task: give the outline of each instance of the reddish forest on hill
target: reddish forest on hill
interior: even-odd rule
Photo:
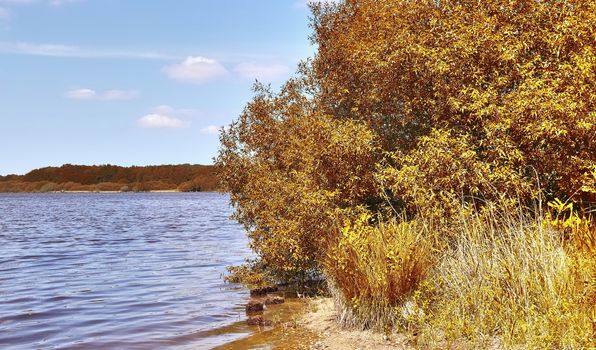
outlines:
[[[66,164],[60,167],[47,167],[33,170],[24,175],[14,175],[0,176],[0,192],[40,192],[63,191],[145,191],[176,190],[185,192],[202,191],[216,191],[218,187],[217,167],[210,165],[193,165],[189,164],[175,165],[143,166],[126,167],[111,165],[95,165],[91,166]]]

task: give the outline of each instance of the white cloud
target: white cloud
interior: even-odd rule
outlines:
[[[138,97],[141,94],[136,90],[119,90],[115,89],[113,90],[109,90],[103,93],[102,95],[102,99],[107,100],[130,100]]]
[[[171,106],[167,105],[157,105],[153,110],[154,113],[162,114],[171,115],[175,116],[179,118],[186,118],[195,117],[198,113],[198,111],[192,109],[184,108],[175,108]]]
[[[3,19],[9,19],[12,15],[11,11],[10,10],[6,8],[0,7],[0,20]]]
[[[48,4],[52,6],[60,6],[80,2],[83,0],[0,0],[0,3],[8,4],[21,5],[40,3],[41,4]]]
[[[218,127],[214,125],[210,125],[201,129],[201,133],[211,135],[216,135],[219,133],[220,127]]]
[[[180,63],[164,67],[163,71],[172,79],[183,82],[200,84],[210,81],[227,74],[226,68],[216,60],[211,59],[199,56],[194,57],[190,56]]]
[[[83,0],[50,0],[49,3],[52,6],[61,6],[76,3],[81,1]]]
[[[134,59],[159,60],[168,60],[177,59],[176,57],[153,52],[104,49],[86,48],[59,44],[47,43],[8,42],[0,42],[0,52],[7,53],[24,55],[62,57],[83,58],[111,58]]]
[[[91,89],[81,88],[79,89],[73,89],[66,92],[65,95],[67,98],[79,100],[90,100],[95,99],[97,96],[97,92]]]
[[[196,112],[189,109],[178,109],[168,105],[159,105],[152,109],[150,113],[137,120],[138,125],[145,128],[181,128],[189,126],[190,122],[186,121]]]
[[[70,46],[54,44],[33,44],[20,42],[18,43],[0,43],[0,50],[4,52],[13,53],[25,54],[29,55],[50,56],[71,56],[76,55],[78,50],[75,48]]]
[[[139,96],[141,94],[135,90],[117,90],[119,89],[108,90],[104,92],[98,92],[92,89],[84,88],[76,88],[78,89],[73,89],[66,92],[65,96],[70,99],[83,100],[103,100],[108,101],[129,100],[133,99]]]
[[[36,2],[36,0],[0,0],[0,3],[9,4],[28,4]]]
[[[149,114],[142,117],[138,120],[138,124],[142,127],[147,128],[182,128],[185,124],[183,121],[177,118],[165,115],[159,114]]]
[[[177,113],[177,110],[171,106],[167,105],[160,105],[154,108],[154,112],[160,114],[173,114]]]
[[[280,64],[263,64],[248,62],[237,64],[237,66],[234,69],[235,72],[242,77],[248,79],[273,80],[284,77],[289,71],[288,67],[284,65]]]

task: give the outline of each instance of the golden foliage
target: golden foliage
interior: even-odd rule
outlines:
[[[316,55],[300,65],[296,78],[289,80],[277,94],[260,84],[239,120],[221,134],[221,149],[216,163],[221,167],[224,190],[230,191],[238,220],[245,226],[267,279],[298,280],[326,275],[341,305],[345,323],[363,326],[399,325],[421,329],[433,324],[447,340],[482,342],[498,339],[506,345],[561,347],[566,348],[589,344],[596,293],[593,218],[589,216],[589,202],[596,200],[596,115],[594,108],[596,1],[425,0],[346,0],[312,5]],[[548,214],[523,206],[559,198],[570,199],[577,205]],[[575,215],[580,206],[587,215]],[[501,216],[492,208],[498,202]]]
[[[299,86],[294,82],[289,82],[279,96],[273,96],[265,87],[257,87],[257,95],[240,118],[222,137],[222,147],[218,161],[222,166],[222,181],[238,209],[236,217],[243,223],[250,233],[252,247],[270,268],[280,275],[304,274],[316,269],[325,238],[334,230],[334,218],[337,210],[358,204],[374,190],[372,133],[364,126],[352,121],[339,121],[313,111],[311,103],[299,94]]]
[[[453,132],[435,129],[427,136],[421,137],[417,148],[405,154],[397,151],[390,154],[390,164],[399,164],[399,167],[390,165],[381,167],[378,178],[383,187],[390,189],[395,196],[403,200],[407,209],[411,212],[417,212],[424,216],[443,218],[453,217],[459,213],[462,199],[472,202],[480,198],[484,200],[496,200],[504,198],[529,197],[529,184],[511,167],[495,162],[483,161],[470,143],[470,138],[466,135],[457,135]]]
[[[566,195],[574,194],[585,199],[596,199],[583,189],[594,185],[579,175],[593,168],[596,161],[596,114],[594,110],[595,52],[596,2],[583,0],[539,2],[529,1],[490,0],[481,2],[461,0],[454,1],[408,0],[398,1],[348,0],[337,6],[315,6],[314,40],[318,45],[317,55],[312,62],[312,79],[318,86],[319,109],[338,118],[362,120],[372,127],[385,150],[419,154],[428,144],[421,136],[437,137],[433,129],[465,140],[467,150],[475,153],[477,159],[505,177],[513,171],[517,173],[509,187],[516,187],[522,174],[530,184],[537,184],[532,177],[537,174],[542,185]],[[458,192],[459,182],[445,184],[444,190]]]

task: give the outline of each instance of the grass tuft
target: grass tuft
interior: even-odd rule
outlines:
[[[425,278],[433,262],[431,239],[427,236],[428,230],[416,221],[402,222],[394,220],[372,224],[373,218],[367,214],[363,214],[351,221],[347,221],[341,229],[338,240],[329,253],[324,266],[331,282],[331,291],[335,297],[339,312],[339,320],[342,325],[362,329],[367,328],[384,329],[395,324],[400,307],[407,298]]]

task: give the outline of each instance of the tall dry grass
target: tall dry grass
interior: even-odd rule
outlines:
[[[592,252],[581,251],[545,220],[523,212],[511,213],[500,213],[496,210],[489,210],[485,213],[462,216],[455,240],[450,248],[445,251],[429,277],[427,294],[418,299],[429,305],[421,326],[426,328],[428,337],[436,342],[441,339],[454,340],[473,346],[488,347],[497,343],[499,347],[514,348],[561,348],[578,349],[594,346],[595,286],[595,257]]]
[[[477,212],[462,209],[458,222],[444,240],[436,238],[440,228],[422,219],[410,222],[391,221],[379,224],[361,221],[343,228],[339,241],[325,266],[332,282],[341,322],[348,326],[384,328],[395,327],[401,331],[407,330],[416,335],[413,339],[423,348],[534,348],[575,349],[593,348],[596,344],[596,251],[580,242],[594,236],[594,228],[587,225],[571,234],[553,226],[552,221],[523,209],[514,212],[494,207]]]
[[[335,297],[339,313],[339,322],[345,326],[361,328],[385,329],[394,325],[397,319],[398,308],[425,278],[433,262],[433,247],[428,228],[416,221],[402,222],[396,220],[382,221],[375,225],[369,223],[375,219],[367,214],[362,214],[352,221],[348,220],[341,229],[338,240],[330,250],[324,263],[330,286],[331,292]]]

